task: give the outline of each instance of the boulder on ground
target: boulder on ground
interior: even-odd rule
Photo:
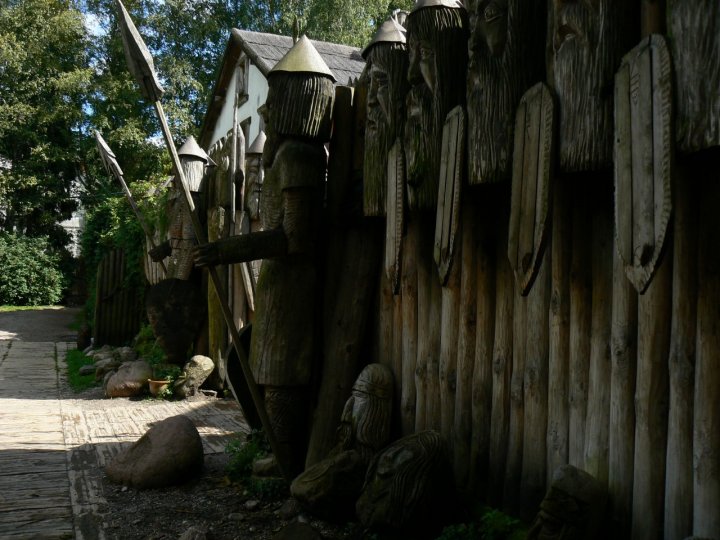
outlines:
[[[97,380],[103,379],[106,373],[111,372],[116,370],[120,367],[121,363],[116,360],[112,358],[104,358],[104,357],[100,360],[96,361],[93,366],[95,375]]]
[[[211,358],[201,355],[195,355],[183,366],[183,375],[174,383],[173,394],[178,397],[183,398],[197,394],[199,388],[212,372],[214,368],[214,363]]]
[[[88,365],[84,365],[79,368],[78,373],[81,376],[85,376],[95,374],[96,370],[95,366],[92,364],[86,364]]]
[[[105,393],[107,397],[131,397],[141,395],[147,386],[147,381],[152,375],[152,370],[149,364],[142,360],[123,363],[118,369],[107,381],[105,388]]]
[[[200,435],[191,420],[181,414],[156,423],[132,446],[117,456],[105,469],[106,473],[111,481],[140,489],[156,488],[183,483],[199,474],[202,468],[204,455]]]
[[[135,351],[130,347],[121,347],[115,350],[114,353],[115,359],[121,363],[132,361],[137,360],[137,355]]]

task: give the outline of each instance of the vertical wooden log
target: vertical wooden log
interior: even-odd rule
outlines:
[[[418,361],[418,254],[418,242],[420,233],[417,221],[407,224],[407,233],[403,243],[401,264],[402,268],[401,279],[402,325],[402,365],[401,404],[401,432],[403,436],[412,434],[415,430],[416,424],[416,403],[418,399],[425,400],[422,390],[416,392],[416,369]]]
[[[585,446],[585,471],[593,475],[601,484],[606,485],[608,480],[608,460],[611,364],[610,343],[612,308],[612,269],[613,229],[611,181],[600,179],[600,183],[594,191],[592,217],[592,298],[591,343]]]
[[[519,507],[520,482],[522,469],[524,423],[524,376],[526,356],[526,333],[528,324],[527,311],[527,297],[522,297],[516,289],[514,297],[513,320],[513,344],[512,369],[510,383],[510,408],[507,456],[503,494],[503,506],[512,513],[516,512]]]
[[[457,487],[462,490],[468,489],[475,477],[471,472],[471,441],[473,437],[472,429],[476,419],[476,412],[473,406],[473,379],[475,362],[477,293],[476,280],[478,270],[476,266],[477,247],[475,242],[477,221],[475,212],[476,208],[470,194],[466,192],[463,200],[461,214],[461,244],[459,257],[454,262],[461,265],[458,348],[457,353],[456,397],[454,410],[453,433],[453,462]],[[486,411],[488,420],[484,423],[489,436],[489,406]],[[488,357],[487,365],[491,365]],[[478,435],[483,431],[480,427]]]
[[[460,285],[461,263],[462,253],[456,253],[449,271],[447,284],[442,289],[441,296],[441,325],[439,371],[440,397],[440,430],[449,442],[453,439],[452,434],[455,415],[456,385],[457,379],[457,360],[459,329]],[[459,245],[456,250],[460,251]]]
[[[587,187],[576,183],[573,195],[571,275],[570,273],[570,349],[569,372],[570,393],[569,412],[569,464],[583,468],[589,368],[592,302],[591,289],[591,264],[590,243],[592,226],[589,218],[589,205]],[[574,182],[577,178],[567,179]]]
[[[609,432],[609,468],[608,481],[611,527],[614,537],[625,538],[630,536],[633,492],[635,420],[635,397],[637,333],[637,294],[632,284],[626,277],[623,260],[619,254],[616,240],[613,258],[612,322],[611,335],[610,427]]]
[[[696,353],[693,443],[694,460],[693,465],[694,477],[693,534],[697,536],[720,538],[720,391],[720,314],[719,309],[720,285],[720,214],[717,207],[720,202],[720,186],[714,173],[708,180],[699,184],[701,205],[698,244],[698,263],[697,348]],[[716,171],[718,153],[716,152],[700,171],[706,176],[710,170]]]
[[[691,536],[693,528],[693,412],[694,392],[697,301],[697,221],[697,209],[689,175],[677,175],[674,189],[675,201],[672,291],[672,311],[669,368],[670,386],[665,498],[665,520],[664,533],[667,540]]]
[[[383,265],[377,270],[380,272],[379,283],[379,309],[377,321],[378,323],[378,347],[376,361],[386,366],[392,370],[394,366],[392,357],[393,351],[393,344],[394,302],[391,284],[385,272]]]
[[[392,321],[393,329],[393,335],[391,357],[393,375],[394,381],[393,408],[392,419],[393,417],[393,432],[400,433],[402,429],[401,404],[403,377],[403,352],[402,348],[403,342],[402,303],[400,294],[394,294],[392,298],[393,304],[393,317]]]
[[[644,294],[638,298],[638,355],[635,405],[636,409],[632,534],[632,538],[640,540],[661,538],[664,519],[664,496],[668,409],[668,364],[670,328],[672,259],[667,253],[653,280]]]
[[[475,365],[471,369],[471,416],[466,409],[461,413],[463,418],[459,425],[464,424],[470,415],[471,425],[470,459],[469,474],[472,489],[478,493],[484,493],[488,485],[488,471],[491,440],[491,419],[493,403],[493,357],[495,330],[495,295],[496,248],[494,239],[497,232],[497,224],[495,219],[489,219],[495,215],[490,210],[490,205],[487,201],[482,207],[482,215],[465,221],[463,227],[477,228],[474,239],[465,239],[462,253],[471,248],[475,256],[462,257],[475,267],[467,270],[472,273],[467,283],[463,284],[463,294],[467,293],[469,298],[475,293],[475,301],[467,305],[468,309],[475,309],[476,313],[467,313],[468,340],[474,337],[474,343],[469,343],[467,353],[473,352],[475,356],[471,359],[468,354],[462,355]],[[467,384],[463,370],[458,371],[458,388],[462,384]],[[470,333],[471,317],[475,324],[474,333]]]
[[[442,316],[442,288],[438,279],[436,267],[432,254],[434,239],[431,225],[426,232],[430,233],[421,240],[427,243],[427,259],[419,263],[427,266],[429,277],[429,315],[428,322],[429,344],[429,352],[427,366],[427,403],[428,407],[426,412],[427,428],[441,431],[441,396],[439,367],[441,346]]]
[[[548,410],[547,451],[547,485],[549,485],[553,472],[559,467],[568,463],[569,409],[568,380],[570,310],[570,294],[569,290],[571,249],[570,234],[570,221],[571,213],[567,187],[565,183],[558,182],[554,188],[553,216],[552,221],[551,262],[552,266],[550,312],[550,331],[548,381],[548,391],[549,397]]]
[[[490,504],[497,507],[501,505],[507,459],[510,418],[510,392],[512,371],[514,314],[515,280],[507,255],[507,218],[501,214],[496,230],[498,239],[496,252],[495,321],[493,357],[493,372],[489,468],[489,477],[487,497]]]
[[[537,508],[546,492],[546,447],[548,408],[549,311],[551,264],[547,256],[541,263],[535,283],[527,298],[526,341],[526,355],[524,369],[524,421],[522,471],[521,480],[522,516],[529,519],[537,512]]]
[[[432,273],[432,268],[426,263],[431,255],[427,250],[428,244],[427,239],[428,227],[422,220],[422,215],[415,213],[410,216],[408,227],[415,227],[417,231],[415,239],[417,278],[418,345],[416,370],[415,374],[416,388],[416,420],[415,431],[419,432],[430,427],[427,415],[430,399],[428,381],[428,366],[431,354],[430,331],[430,292]]]

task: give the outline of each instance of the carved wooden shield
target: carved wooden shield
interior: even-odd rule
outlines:
[[[454,253],[460,214],[460,194],[464,164],[465,142],[465,114],[462,106],[457,106],[448,113],[443,127],[442,138],[441,161],[436,218],[434,250],[434,259],[438,268],[440,280],[443,285],[447,282]]]
[[[389,151],[387,169],[386,228],[385,259],[385,270],[394,295],[399,293],[401,252],[404,221],[404,188],[405,184],[404,171],[404,157],[401,138],[398,138]]]
[[[623,58],[615,79],[615,210],[617,250],[625,266],[626,275],[638,292],[644,293],[652,279],[661,257],[671,215],[671,182],[673,151],[671,118],[672,114],[672,88],[670,55],[664,37],[651,34]]]
[[[508,255],[521,295],[526,296],[529,292],[542,262],[549,226],[555,138],[554,119],[554,101],[548,86],[543,83],[538,83],[527,91],[521,99],[516,115],[514,142],[511,206],[509,228]]]

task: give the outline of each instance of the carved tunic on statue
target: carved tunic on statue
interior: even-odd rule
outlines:
[[[285,386],[306,385],[309,381],[312,366],[314,329],[314,306],[316,299],[316,265],[312,242],[303,246],[300,252],[294,249],[293,226],[297,225],[305,229],[306,237],[317,237],[326,165],[326,155],[322,143],[309,143],[291,139],[280,144],[271,167],[266,173],[261,200],[261,214],[265,231],[283,227],[288,238],[289,254],[279,259],[264,259],[257,286],[257,303],[252,335],[250,357],[254,375],[258,383]],[[293,215],[288,215],[288,194],[301,199],[291,209]],[[309,220],[311,224],[299,222]]]

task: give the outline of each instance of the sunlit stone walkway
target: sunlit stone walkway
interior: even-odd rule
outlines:
[[[64,384],[64,356],[70,343],[9,341],[0,341],[0,539],[30,538],[71,538],[86,539],[103,538],[103,515],[107,510],[102,490],[103,467],[109,459],[142,435],[150,424],[173,415],[184,414],[193,420],[202,437],[206,454],[223,452],[226,442],[237,433],[249,430],[238,407],[234,402],[222,401],[169,402],[152,400],[104,399],[76,399]]]

